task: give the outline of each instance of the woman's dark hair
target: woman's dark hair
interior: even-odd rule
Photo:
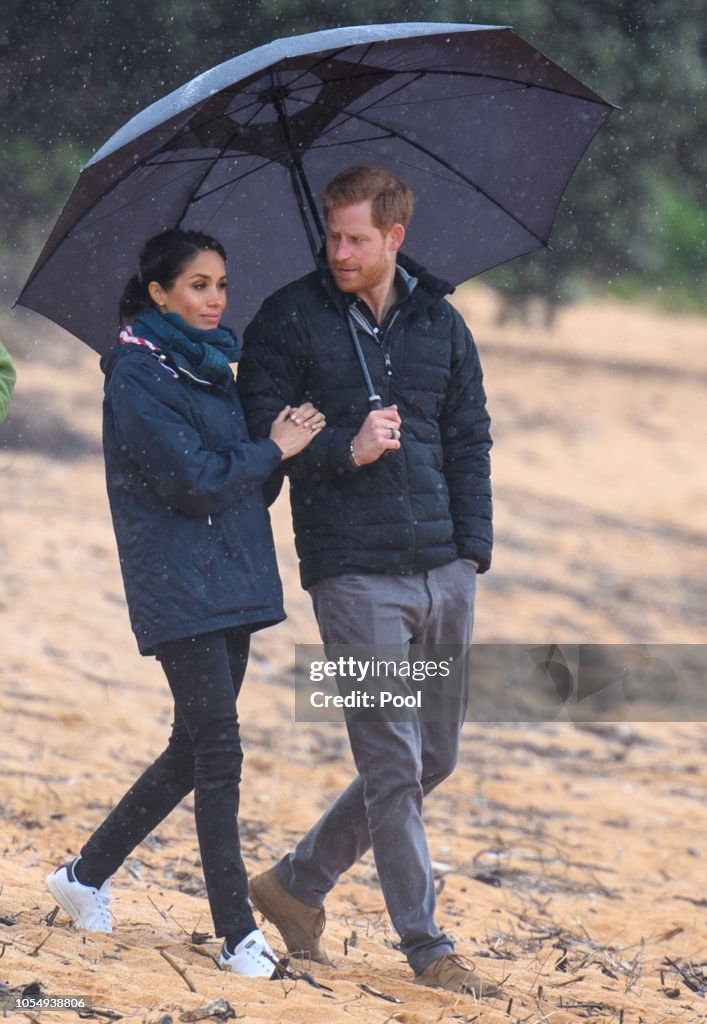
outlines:
[[[225,262],[227,258],[222,244],[211,236],[196,231],[176,229],[169,229],[149,239],[142,247],[139,257],[139,272],[128,281],[120,302],[119,314],[121,323],[131,322],[142,310],[155,306],[148,292],[148,284],[154,280],[167,291],[193,258],[201,251],[213,251],[219,254]]]

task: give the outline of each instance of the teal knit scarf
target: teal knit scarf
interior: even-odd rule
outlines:
[[[229,364],[238,361],[241,351],[240,341],[228,328],[220,327],[204,330],[189,326],[177,313],[160,314],[156,309],[146,309],[141,312],[131,327],[133,334],[144,338],[169,352],[178,353],[185,358],[196,375],[214,384],[226,385],[232,376]]]

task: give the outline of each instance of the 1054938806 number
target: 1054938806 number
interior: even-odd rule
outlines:
[[[81,995],[15,994],[7,1001],[10,1005],[6,1008],[17,1011],[40,1010],[58,1011],[65,1010],[90,1010],[92,1006],[92,1000],[90,996]]]

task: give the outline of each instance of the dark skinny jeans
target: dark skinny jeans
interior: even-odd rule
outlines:
[[[216,936],[226,936],[232,946],[256,927],[247,896],[247,877],[241,854],[238,830],[239,790],[243,757],[236,706],[248,661],[250,628],[241,627],[163,643],[156,651],[168,680],[175,704],[172,732],[165,751],[147,768],[82,848],[77,878],[83,883],[98,887],[116,871],[134,848],[194,789],[195,819],[203,870]]]

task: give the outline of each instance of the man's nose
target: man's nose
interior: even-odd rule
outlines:
[[[350,247],[347,241],[342,239],[337,244],[335,254],[336,262],[344,262],[350,255]]]

